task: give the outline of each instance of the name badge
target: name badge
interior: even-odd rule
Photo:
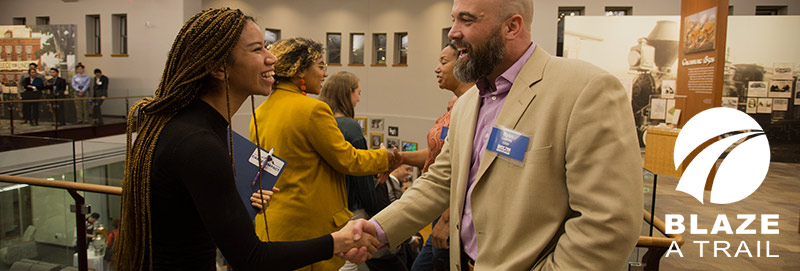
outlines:
[[[275,176],[279,176],[286,162],[272,154],[272,150],[268,152],[261,150],[262,169],[271,175]],[[249,161],[252,165],[258,167],[258,148],[250,155]]]
[[[494,151],[501,155],[508,157],[521,162],[523,161],[524,157],[530,138],[512,130],[493,127],[487,145],[487,150]]]
[[[444,125],[441,129],[440,139],[444,140],[447,136],[448,135],[449,127],[445,126]]]

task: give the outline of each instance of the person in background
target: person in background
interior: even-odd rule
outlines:
[[[43,81],[45,81],[45,76],[39,73],[38,72],[38,64],[34,62],[30,62],[32,63],[29,63],[29,68],[25,72],[21,73],[20,77],[19,77],[17,85],[21,88],[25,87],[24,86],[23,81],[25,78],[29,78],[30,76],[29,70],[32,69],[37,70],[36,77],[40,78]]]
[[[418,247],[422,240],[421,236],[415,235],[405,241],[397,248],[383,250],[372,256],[374,257],[366,262],[370,270],[395,271],[407,271],[409,266],[413,263],[414,259],[419,250],[411,249],[412,245]],[[378,184],[376,188],[377,200],[378,205],[381,210],[393,202],[401,198],[403,193],[402,184],[412,176],[412,166],[403,164],[389,174],[389,177],[386,182]]]
[[[113,256],[114,252],[113,252],[117,242],[117,238],[119,234],[120,220],[116,218],[112,220],[111,225],[114,228],[108,234],[107,238],[105,254],[104,255],[104,260],[110,267],[113,263]]]
[[[36,69],[32,68],[29,71],[29,77],[22,79],[22,85],[25,90],[22,94],[22,100],[36,100],[42,98],[42,91],[44,88],[44,79],[38,75]],[[23,102],[22,104],[24,123],[30,123],[31,126],[39,126],[39,102]]]
[[[99,218],[100,218],[100,214],[95,212],[90,215],[90,216],[86,218],[86,232],[85,237],[87,240],[86,242],[87,246],[90,246],[95,233],[95,227]]]
[[[366,150],[368,149],[366,140],[363,135],[361,127],[354,119],[354,108],[360,100],[361,90],[359,78],[350,72],[340,71],[328,78],[321,91],[319,99],[329,105],[333,113],[339,129],[347,142],[357,149]],[[352,219],[364,218],[368,219],[378,211],[375,199],[375,183],[371,175],[361,176],[345,175],[347,191],[347,207],[354,214]],[[359,266],[347,261],[340,270],[357,270]]]
[[[102,125],[103,123],[102,113],[101,106],[108,94],[108,90],[109,78],[103,75],[101,69],[95,69],[94,71],[95,77],[93,83],[93,90],[92,97],[97,98],[91,101],[91,104],[93,104],[93,116],[95,120],[95,124]]]
[[[287,162],[281,177],[281,192],[273,198],[269,212],[257,216],[255,220],[256,231],[262,240],[283,241],[303,240],[342,228],[354,215],[347,207],[347,193],[345,174],[357,176],[375,174],[392,170],[403,162],[398,150],[389,151],[385,149],[369,150],[360,150],[348,143],[340,131],[330,106],[323,102],[304,95],[308,93],[319,95],[322,89],[322,84],[327,76],[327,67],[323,61],[324,49],[320,43],[304,38],[290,38],[273,43],[270,51],[276,55],[274,92],[255,111],[249,127],[250,139],[265,149],[274,149],[274,154]],[[342,259],[334,258],[310,266],[302,270],[337,270],[346,262]]]
[[[439,56],[438,64],[434,70],[439,88],[450,91],[455,95],[449,100],[446,113],[439,117],[427,135],[428,148],[417,151],[407,152],[407,163],[421,168],[423,173],[427,172],[429,167],[435,160],[444,145],[444,139],[449,131],[451,110],[457,99],[470,89],[475,84],[461,82],[456,79],[454,73],[454,64],[457,60],[458,52],[454,44],[450,42],[442,50]],[[448,242],[449,228],[449,207],[441,216],[432,222],[432,231],[411,268],[412,271],[440,270],[449,270],[449,246]]]
[[[63,99],[68,97],[69,92],[67,88],[66,80],[59,76],[59,70],[55,68],[51,68],[49,71],[51,78],[45,82],[45,88],[50,90],[53,95],[54,99]],[[53,102],[55,113],[54,118],[59,125],[65,125],[64,110],[65,109],[63,101],[57,101]]]
[[[72,76],[71,85],[75,91],[74,98],[84,98],[88,97],[88,91],[91,83],[91,79],[85,72],[85,67],[82,63],[78,63],[75,68],[76,74]],[[77,114],[76,119],[76,123],[79,124],[88,123],[89,117],[89,111],[88,100],[82,100],[75,100],[74,102]]]

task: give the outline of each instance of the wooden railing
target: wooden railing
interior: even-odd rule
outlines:
[[[62,181],[48,180],[34,178],[4,175],[0,175],[0,182],[23,184],[38,186],[64,189],[68,191],[75,201],[74,208],[70,208],[75,214],[77,232],[86,232],[86,226],[84,222],[86,218],[86,214],[90,212],[89,208],[86,206],[84,197],[77,193],[79,191],[91,192],[114,195],[121,195],[122,189],[119,187]],[[76,238],[78,250],[78,267],[79,271],[88,271],[88,255],[87,250],[88,246],[86,238]]]
[[[113,195],[121,195],[122,191],[122,187],[117,187],[101,185],[70,182],[4,175],[0,175],[0,182],[23,184],[46,187],[65,189],[76,199],[76,206],[84,206],[83,198],[75,192],[79,191],[92,192]],[[686,240],[679,234],[665,234],[667,237],[640,236],[636,246],[637,247],[649,248],[641,260],[645,265],[643,270],[658,270],[660,260],[664,254],[669,248],[674,241],[678,246],[682,246]],[[86,240],[83,238],[78,238],[79,264],[79,270],[87,270]],[[643,209],[643,220],[654,226],[661,233],[665,233],[665,222],[654,216],[651,222],[651,213]],[[78,211],[76,214],[76,223],[79,232],[85,232],[85,224],[81,222],[85,219],[86,212]],[[80,210],[85,208],[74,208]]]
[[[659,269],[660,260],[672,244],[674,241],[680,248],[684,243],[685,241],[681,234],[665,234],[666,237],[640,236],[638,241],[635,247],[641,247],[648,248],[648,250],[642,258],[642,262],[644,263],[644,271],[654,271]],[[643,209],[643,218],[649,225],[653,225],[659,232],[664,233],[666,227],[664,222],[658,218],[651,215],[651,213]]]
[[[53,121],[55,125],[55,130],[59,130],[59,123],[64,121],[59,119],[59,106],[54,106],[53,103],[61,103],[69,101],[77,101],[86,100],[90,101],[97,100],[115,100],[124,99],[126,104],[125,106],[126,112],[130,105],[129,99],[138,99],[147,98],[153,96],[119,96],[117,97],[88,97],[66,98],[29,99],[17,99],[0,101],[0,105],[9,104],[8,108],[10,125],[10,134],[15,134],[14,120],[15,112],[14,110],[17,103],[33,103],[46,102],[52,105],[50,113],[53,115]],[[99,112],[98,107],[96,105],[90,110],[96,114]]]
[[[63,98],[35,99],[31,99],[21,100],[23,99],[14,100],[0,101],[0,104],[18,103],[35,102],[50,102],[65,101],[88,100],[101,100],[124,99],[132,99],[152,97],[154,96],[120,96],[118,97],[104,97],[106,98],[98,97],[90,97],[68,98]]]

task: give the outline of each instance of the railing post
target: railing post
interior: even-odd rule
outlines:
[[[656,196],[657,182],[657,178],[658,174],[653,173],[653,182],[651,207],[650,216],[651,214],[650,221],[651,221],[649,235],[653,237],[653,231],[654,225],[653,225],[655,210]]]
[[[57,136],[57,132],[59,127],[59,122],[60,120],[58,116],[59,116],[59,102],[57,101],[53,101],[55,102],[52,102],[54,110],[54,119],[56,134]]]
[[[85,225],[86,214],[91,213],[91,207],[85,204],[85,200],[75,189],[68,189],[68,191],[75,201],[75,205],[70,206],[71,211],[75,213],[76,223],[78,255],[78,267],[79,271],[88,271],[88,252],[87,254],[88,245],[86,241],[86,223]]]
[[[127,122],[129,111],[130,106],[129,105],[129,100],[126,96],[125,101],[125,105],[126,103],[125,110],[125,118],[126,122]]]
[[[10,115],[10,127],[11,135],[15,134],[14,133],[14,105],[17,103],[12,102],[9,107]]]

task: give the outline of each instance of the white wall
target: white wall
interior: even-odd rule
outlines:
[[[400,140],[419,142],[420,149],[427,146],[425,136],[435,120],[445,112],[447,102],[452,95],[449,91],[438,89],[433,70],[437,64],[438,56],[441,49],[441,29],[450,26],[451,0],[423,1],[400,1],[394,0],[380,1],[358,0],[304,1],[209,0],[203,2],[203,8],[228,6],[241,9],[247,14],[255,17],[260,27],[280,29],[282,38],[307,37],[324,44],[326,32],[338,32],[342,34],[342,66],[329,66],[329,74],[344,70],[355,73],[361,80],[362,91],[361,101],[356,108],[356,116],[385,118],[384,130],[368,132],[383,132],[386,138],[386,126],[400,126]],[[349,33],[364,33],[367,37],[365,45],[365,66],[349,66]],[[409,54],[407,67],[393,67],[394,32],[409,32]],[[370,67],[373,33],[387,33],[387,67]],[[250,116],[250,103],[246,102],[234,119],[234,129],[246,135]],[[264,100],[258,99],[257,104]]]
[[[393,62],[394,32],[409,32],[409,58],[407,67],[370,67],[368,61],[364,67],[346,66],[330,67],[329,74],[342,70],[351,71],[362,79],[362,102],[355,108],[358,116],[385,117],[388,125],[401,125],[401,139],[420,142],[422,147],[426,147],[424,136],[435,119],[443,113],[443,108],[451,94],[436,87],[433,71],[441,44],[441,29],[450,26],[451,0],[305,0],[287,1],[265,0],[81,0],[70,2],[51,0],[29,0],[25,1],[6,1],[0,12],[0,24],[11,24],[13,17],[26,17],[28,22],[33,23],[36,16],[50,16],[52,24],[78,24],[78,58],[90,71],[99,66],[111,79],[111,96],[132,95],[152,95],[159,82],[168,50],[183,22],[195,13],[205,8],[228,6],[241,9],[246,13],[255,17],[262,28],[276,28],[281,30],[283,38],[301,36],[323,42],[326,32],[341,32],[343,40],[343,63],[348,63],[349,32],[363,32],[367,36],[365,62],[371,59],[372,33],[386,33],[388,38],[388,64]],[[606,6],[631,6],[634,15],[680,15],[680,0],[593,0],[534,0],[533,40],[550,54],[555,54],[558,7],[577,6],[585,7],[586,15],[603,15]],[[111,14],[127,13],[129,29],[129,58],[111,57]],[[86,14],[100,14],[102,26],[102,57],[84,57],[86,46],[85,18]],[[787,5],[789,15],[800,15],[800,4],[795,0],[730,0],[735,15],[753,15],[756,5]],[[234,118],[234,129],[246,135],[250,116],[249,104],[245,104]],[[120,115],[125,111],[123,103],[110,101],[104,105],[104,113]]]

